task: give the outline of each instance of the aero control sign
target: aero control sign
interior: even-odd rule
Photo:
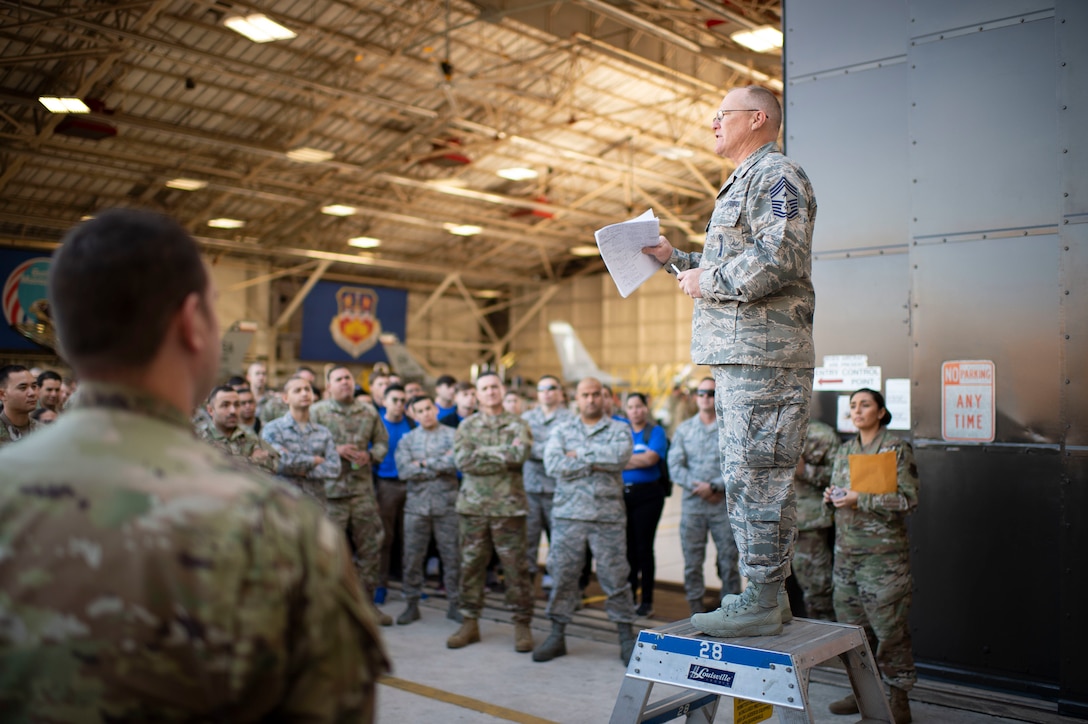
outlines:
[[[995,435],[995,369],[993,361],[950,361],[942,363],[942,436],[945,441],[956,442],[993,442]]]

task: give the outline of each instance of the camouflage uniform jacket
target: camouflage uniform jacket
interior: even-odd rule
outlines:
[[[24,432],[11,423],[6,414],[0,411],[0,446],[16,441],[36,431],[42,427],[41,423],[31,418],[27,427]]]
[[[570,411],[565,406],[560,406],[548,416],[540,406],[522,414],[522,418],[529,424],[533,437],[533,442],[529,457],[524,464],[523,471],[525,488],[527,493],[540,494],[550,494],[554,493],[556,485],[555,479],[547,474],[544,468],[543,458],[545,445],[551,429],[555,427],[555,423],[570,415]]]
[[[372,465],[356,466],[341,457],[341,472],[338,478],[325,486],[327,499],[336,499],[365,494],[373,489],[372,470],[385,456],[388,450],[388,432],[374,408],[370,405],[355,399],[350,405],[344,405],[334,400],[323,400],[314,404],[311,409],[311,421],[328,428],[336,445],[351,444],[370,453]]]
[[[394,454],[399,477],[406,482],[406,498],[404,512],[424,516],[439,516],[453,511],[457,500],[459,485],[454,457],[455,429],[439,424],[432,430],[416,427],[400,439]]]
[[[682,508],[685,513],[726,516],[727,511],[724,499],[715,504],[705,500],[693,493],[695,482],[709,482],[716,492],[724,492],[725,486],[721,470],[718,430],[716,420],[707,425],[696,415],[687,419],[678,426],[669,449],[667,458],[671,480],[683,488]]]
[[[836,529],[835,544],[836,555],[843,553],[906,553],[908,549],[907,516],[918,505],[919,481],[911,444],[882,429],[876,440],[863,451],[858,436],[841,446],[835,456],[830,484],[849,489],[850,481],[849,455],[872,454],[895,451],[897,467],[897,492],[888,494],[859,493],[857,509],[835,508],[834,515]]]
[[[250,430],[239,424],[229,437],[225,435],[213,423],[202,428],[197,431],[198,437],[229,454],[243,458],[252,465],[273,474],[278,470],[280,454],[275,449]],[[251,458],[257,450],[264,450],[268,455],[261,462]]]
[[[669,262],[681,270],[699,267],[706,269],[699,280],[703,298],[695,300],[692,335],[692,360],[699,364],[738,364],[809,369],[815,365],[812,332],[815,297],[811,280],[811,246],[816,204],[810,183],[803,170],[770,142],[754,152],[738,166],[719,192],[702,252],[674,252]]]
[[[281,394],[274,392],[266,392],[258,402],[256,410],[256,416],[265,424],[281,417],[290,411]]]
[[[456,466],[464,475],[456,506],[458,514],[499,517],[528,516],[528,504],[521,472],[532,443],[532,435],[528,424],[518,416],[503,411],[496,415],[478,412],[465,419],[456,429],[454,451]]]
[[[270,422],[262,428],[262,439],[276,449],[280,456],[280,464],[276,474],[286,480],[304,478],[324,481],[327,487],[329,482],[336,480],[340,474],[340,458],[331,434],[328,429],[311,421],[304,427],[295,421],[290,412]],[[317,455],[325,460],[315,468],[312,460]]]
[[[809,530],[829,528],[832,524],[832,508],[823,502],[823,491],[830,483],[834,458],[837,451],[842,443],[836,430],[826,423],[813,419],[809,424],[801,456],[804,463],[803,472],[794,476],[797,505],[797,526],[799,530]]]
[[[633,452],[633,438],[628,424],[605,417],[590,427],[584,424],[580,416],[572,414],[560,422],[551,433],[545,446],[545,466],[548,473],[556,478],[557,482],[552,512],[553,518],[614,523],[624,523],[626,518],[622,472]],[[567,456],[568,450],[577,453],[576,457]]]
[[[301,494],[192,437],[187,415],[161,401],[123,386],[83,383],[79,403],[46,430],[0,453],[0,615],[0,718],[9,721],[135,722],[158,721],[372,720],[374,681],[388,668],[371,607],[363,598],[344,539]]]

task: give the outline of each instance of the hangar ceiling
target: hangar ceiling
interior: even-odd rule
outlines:
[[[602,268],[600,259],[575,256],[572,248],[593,243],[592,230],[654,208],[673,243],[695,244],[727,167],[712,152],[709,121],[726,87],[758,83],[781,90],[781,54],[751,52],[729,38],[734,31],[781,23],[779,0],[475,0],[274,0],[247,2],[199,0],[0,0],[0,241],[10,245],[50,245],[83,217],[116,205],[146,205],[178,217],[211,252],[270,261],[273,268],[303,275],[313,269],[426,292],[448,283],[452,271],[473,295],[502,295]],[[225,26],[227,18],[261,13],[297,34],[292,38],[257,44]],[[39,96],[80,97],[92,110],[85,115],[53,114],[38,101]],[[326,152],[317,162],[296,161],[286,154],[301,147]],[[513,181],[497,174],[509,168],[529,169],[535,177]],[[357,249],[347,242],[360,236],[381,240],[377,248]],[[238,219],[240,229],[209,228],[212,219]],[[474,236],[451,234],[454,225],[480,227]],[[332,205],[350,207],[339,217],[322,211]],[[176,188],[178,178],[195,182],[196,190]]]

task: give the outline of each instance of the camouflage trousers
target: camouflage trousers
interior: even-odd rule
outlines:
[[[832,600],[832,555],[828,540],[829,528],[799,531],[795,546],[792,568],[794,574],[804,594],[804,599],[807,617],[833,621],[835,616]]]
[[[318,504],[319,508],[328,516],[328,503],[325,493],[324,485],[323,481],[313,480],[302,477],[290,477],[285,480],[298,488],[309,498]]]
[[[719,514],[712,515],[697,513],[682,512],[680,527],[681,546],[684,559],[684,584],[687,601],[702,601],[705,595],[705,586],[703,570],[706,553],[708,535],[713,538],[716,551],[716,569],[722,585],[722,595],[741,593],[738,566],[738,553],[726,510],[723,506]]]
[[[598,581],[606,596],[605,608],[609,619],[619,623],[633,623],[637,618],[629,577],[630,570],[626,550],[626,526],[624,522],[608,523],[555,518],[553,522],[551,544],[547,560],[547,569],[554,581],[545,613],[551,620],[565,624],[571,621],[579,596],[579,577],[585,564],[587,543],[595,560]]]
[[[514,611],[513,620],[517,623],[529,623],[532,617],[533,605],[526,560],[526,520],[524,516],[510,517],[500,517],[460,515],[461,551],[460,611],[465,618],[479,619],[483,609],[487,566],[491,558],[493,545],[503,567],[506,589],[505,604]]]
[[[794,472],[801,453],[808,425],[813,370],[742,365],[714,365],[712,369],[716,387],[715,399],[722,470],[726,486],[726,501],[737,547],[741,574],[756,582],[782,581],[791,574],[790,561],[796,524],[796,502],[793,485]]]
[[[378,574],[379,558],[384,538],[384,531],[374,498],[366,494],[344,498],[334,498],[327,501],[327,517],[340,530],[346,533],[353,556],[359,579],[367,593],[372,596],[378,584]]]
[[[834,587],[833,600],[838,622],[862,626],[867,634],[883,679],[890,686],[909,691],[915,683],[917,678],[912,652],[912,642],[909,627],[909,613],[912,597],[912,581],[908,552],[894,553],[873,553],[861,552],[846,554],[836,551],[833,575]]]
[[[405,512],[404,519],[403,592],[408,601],[420,599],[424,574],[424,560],[433,531],[443,568],[443,579],[449,602],[457,606],[460,565],[459,516],[453,509],[443,515],[421,515]]]
[[[551,542],[552,510],[554,498],[554,493],[527,493],[529,511],[527,519],[527,559],[530,576],[535,576],[539,566],[538,560],[541,534],[546,533]]]

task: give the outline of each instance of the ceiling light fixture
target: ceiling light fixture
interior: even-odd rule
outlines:
[[[327,161],[334,157],[334,153],[309,147],[301,147],[290,150],[285,154],[292,160],[308,163],[319,163]]]
[[[377,238],[365,236],[350,238],[347,243],[352,247],[368,249],[371,248],[375,248],[381,245],[381,241]]]
[[[279,24],[262,14],[257,13],[244,16],[230,16],[223,21],[225,26],[244,36],[255,43],[263,43],[294,38],[298,34]]]
[[[224,217],[208,220],[207,225],[212,228],[227,229],[237,229],[245,226],[246,222],[242,220]]]
[[[40,96],[37,100],[51,112],[59,114],[67,114],[78,113],[83,114],[90,113],[91,108],[80,99],[73,97]]]
[[[337,204],[322,207],[321,212],[327,215],[344,217],[354,215],[357,211],[356,207],[352,206]]]
[[[462,225],[450,223],[446,223],[442,225],[449,233],[460,236],[471,236],[479,234],[484,230],[481,226],[465,224]]]
[[[524,167],[503,168],[495,172],[501,177],[513,181],[521,181],[536,178],[540,175],[536,170]]]
[[[738,31],[731,34],[730,38],[735,42],[756,52],[763,53],[783,46],[783,36],[780,30],[768,25],[757,28]]]
[[[582,257],[588,257],[599,256],[600,253],[598,247],[594,245],[578,245],[580,246],[575,246],[569,249],[569,251],[572,255]]]
[[[476,290],[472,293],[476,298],[491,299],[500,298],[502,295],[502,291],[495,289],[479,289],[481,290]]]
[[[666,147],[658,147],[653,151],[658,155],[670,160],[680,160],[694,157],[694,152],[690,149],[677,146],[668,146]]]
[[[200,190],[208,186],[206,181],[182,177],[169,180],[164,183],[166,187],[179,190],[192,191]]]

